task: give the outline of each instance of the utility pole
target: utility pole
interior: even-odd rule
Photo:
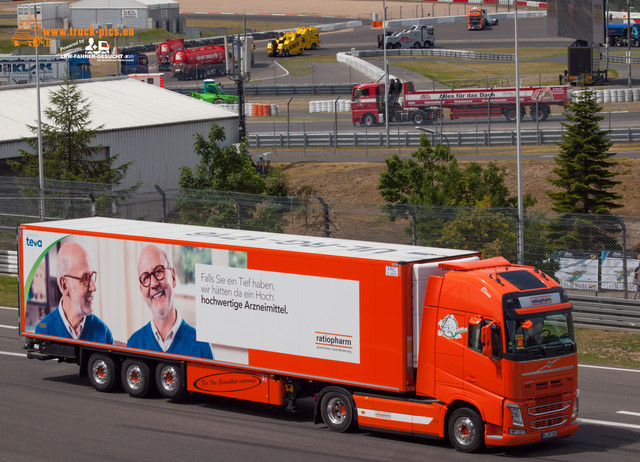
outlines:
[[[235,39],[232,35],[230,39],[225,35],[224,41],[226,57],[225,58],[227,76],[236,83],[238,97],[239,129],[239,138],[242,142],[247,135],[246,130],[246,117],[244,109],[245,94],[244,93],[244,83],[250,81],[251,62],[251,58],[253,50],[253,37],[247,37],[246,30],[246,15],[244,21],[244,33],[242,37],[239,33]]]

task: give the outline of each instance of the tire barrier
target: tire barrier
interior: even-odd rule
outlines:
[[[279,106],[276,104],[267,104],[245,103],[244,107],[244,111],[246,116],[275,116],[279,115]],[[239,104],[220,104],[216,106],[236,112],[239,112]]]
[[[631,89],[593,89],[589,91],[594,92],[597,103],[610,103],[633,102],[640,102],[640,88],[633,88]],[[574,90],[571,94],[572,99],[580,98],[584,92],[584,90]]]
[[[337,112],[350,112],[351,108],[350,104],[350,100],[338,100],[336,105],[334,100],[312,101],[309,102],[309,112],[312,113],[324,112],[333,113],[334,111],[334,104],[335,104]]]

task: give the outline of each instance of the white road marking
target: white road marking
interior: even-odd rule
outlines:
[[[605,426],[623,428],[640,430],[640,425],[634,424],[628,424],[617,422],[613,422],[597,420],[578,418],[579,422],[582,423],[598,425]]]
[[[14,311],[18,311],[18,308],[12,307],[8,307],[0,306],[0,309],[10,310]]]
[[[626,411],[620,410],[622,411],[617,411],[617,414],[620,414],[634,416],[640,417],[640,412],[636,412]]]
[[[19,328],[16,326],[3,325],[0,324],[0,328],[15,329]]]
[[[598,369],[609,370],[619,371],[626,372],[631,372],[640,373],[640,369],[630,369],[624,368],[610,367],[600,366],[588,365],[580,364],[578,365],[579,367],[588,368]]]
[[[0,351],[0,355],[16,356],[21,357],[25,357],[26,359],[26,353],[16,353],[12,352]]]

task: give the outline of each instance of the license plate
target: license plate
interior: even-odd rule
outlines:
[[[557,435],[557,431],[549,431],[551,432],[546,432],[542,433],[542,439],[550,438],[558,436]]]

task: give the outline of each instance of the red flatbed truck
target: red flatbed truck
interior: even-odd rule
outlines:
[[[501,257],[484,260],[474,251],[456,250],[95,217],[19,225],[20,331],[29,358],[79,363],[80,370],[99,391],[113,391],[120,382],[131,396],[143,397],[155,383],[163,396],[176,400],[191,391],[295,408],[297,398],[314,396],[315,422],[324,422],[331,430],[342,432],[359,428],[447,439],[460,451],[471,452],[484,445],[509,446],[541,442],[577,432],[578,407],[577,364],[571,305],[563,289],[544,273],[532,267],[513,265]],[[132,346],[133,333],[148,321],[144,293],[163,281],[173,288],[180,317],[194,328],[197,342],[212,348],[212,357]],[[77,339],[47,331],[53,311],[67,309],[56,287],[69,288],[72,283],[87,289],[94,319],[85,321],[85,330],[100,319],[113,335],[106,342]],[[162,252],[165,262],[146,274],[139,271],[149,246]],[[84,248],[84,273],[65,267],[70,248]]]
[[[411,122],[417,125],[431,123],[443,117],[444,110],[449,109],[451,119],[470,117],[490,117],[503,116],[509,121],[516,121],[516,88],[471,88],[451,90],[416,90],[412,82],[402,82],[396,79],[392,79],[389,86],[388,101],[389,122]],[[351,107],[353,124],[369,126],[384,123],[385,111],[385,82],[355,85],[352,89]],[[569,85],[559,86],[527,87],[520,88],[521,119],[528,113],[533,120],[545,120],[550,116],[552,105],[565,107],[570,99]]]

